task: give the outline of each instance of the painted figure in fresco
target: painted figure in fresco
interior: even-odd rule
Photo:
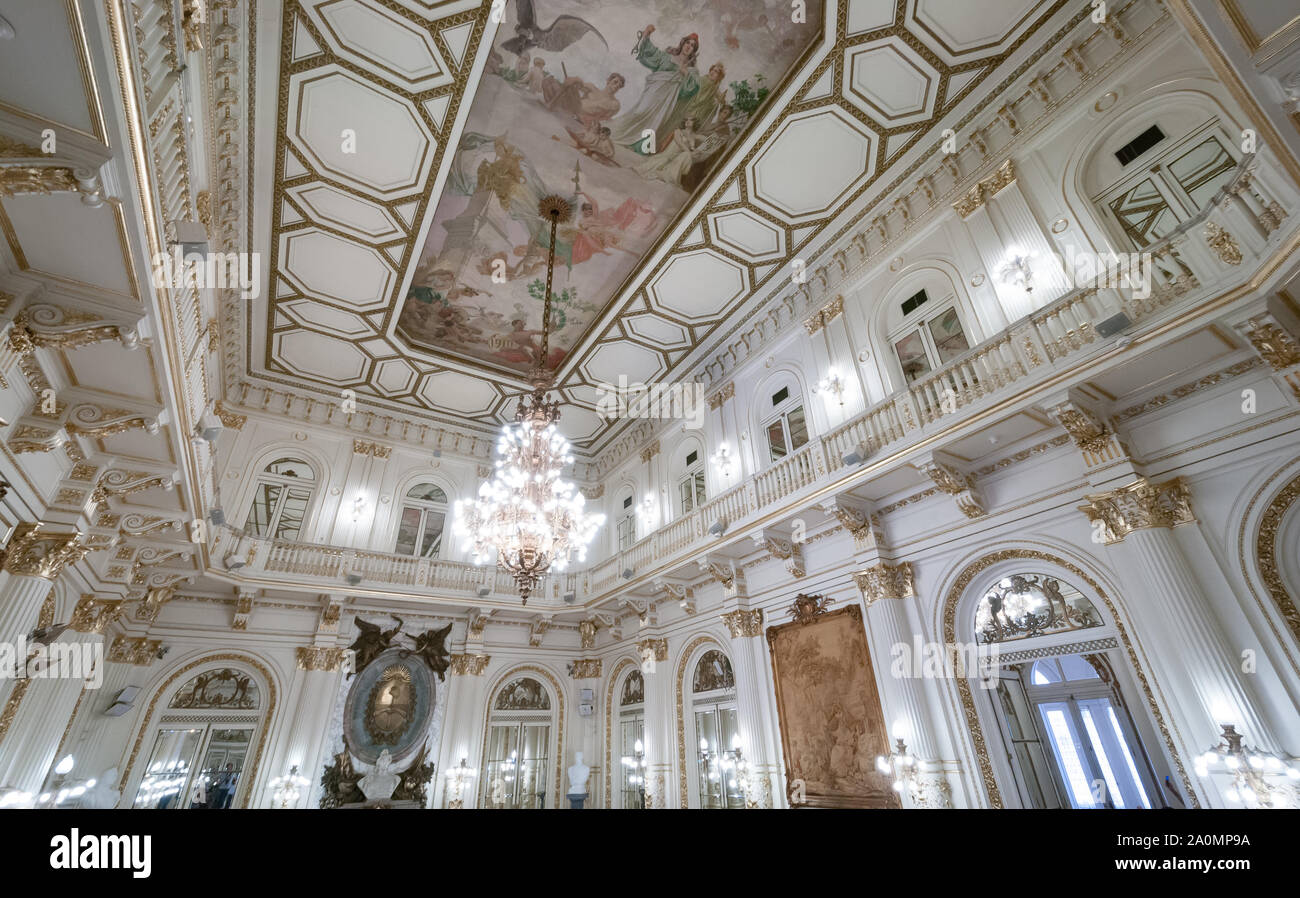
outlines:
[[[502,43],[502,50],[519,55],[534,47],[553,52],[563,51],[591,32],[608,48],[608,44],[598,30],[583,19],[570,15],[559,15],[548,28],[541,28],[537,23],[534,0],[516,0],[517,22],[515,28],[516,36]]]
[[[682,38],[673,49],[659,49],[650,39],[655,30],[654,25],[646,25],[634,50],[638,63],[651,71],[646,78],[644,91],[633,108],[612,123],[614,141],[647,156],[643,132],[649,129],[655,133],[655,151],[663,147],[671,130],[671,120],[679,104],[691,100],[701,88],[701,80],[696,64],[699,51],[699,37],[693,33]]]
[[[709,69],[707,74],[700,82],[698,91],[689,99],[678,104],[665,124],[665,130],[674,130],[688,118],[694,118],[697,132],[701,132],[706,128],[711,127],[719,110],[726,105],[724,80],[726,72],[722,62],[715,62]]]
[[[522,83],[531,94],[542,94],[545,83],[549,80],[554,80],[552,76],[546,72],[544,59],[537,58],[534,62],[532,67],[524,77]]]
[[[604,88],[600,88],[576,76],[567,76],[563,82],[548,76],[542,87],[543,101],[548,108],[570,114],[587,128],[600,124],[613,118],[621,110],[621,103],[615,95],[627,83],[620,73],[611,73],[607,78]]]
[[[660,153],[636,164],[634,169],[645,177],[659,180],[683,187],[688,175],[696,164],[702,162],[719,149],[716,136],[707,138],[697,132],[695,117],[688,117],[677,130],[672,133],[669,143]]]

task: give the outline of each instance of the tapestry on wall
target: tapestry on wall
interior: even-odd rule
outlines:
[[[793,806],[882,808],[900,806],[889,779],[876,769],[876,756],[889,753],[887,730],[877,691],[860,608],[855,605],[829,613],[822,603],[812,603],[790,623],[767,628],[766,633],[772,660],[787,784]]]

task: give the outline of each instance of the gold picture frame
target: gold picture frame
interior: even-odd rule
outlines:
[[[888,778],[876,769],[876,756],[889,754],[888,733],[877,689],[860,606],[852,605],[832,612],[821,610],[766,630],[773,671],[788,794],[792,806],[840,808],[897,808],[902,805]]]

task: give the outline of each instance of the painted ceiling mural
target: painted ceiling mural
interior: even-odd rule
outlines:
[[[541,197],[555,193],[569,200],[574,217],[558,230],[553,334],[547,366],[557,367],[667,226],[761,108],[764,99],[821,30],[819,0],[810,2],[805,23],[794,23],[786,0],[657,0],[631,7],[602,0],[518,0],[509,4],[491,50],[399,318],[398,332],[415,345],[525,372],[535,365],[540,348],[541,306],[550,234],[537,209]]]
[[[908,150],[938,144],[939,121],[963,131],[981,110],[970,101],[978,91],[1001,91],[1028,72],[1045,48],[1060,43],[1089,10],[1066,11],[1065,0],[844,0],[829,15],[818,0],[809,0],[806,25],[791,23],[788,0],[651,0],[628,4],[596,0],[505,0],[500,24],[485,0],[282,0],[278,66],[260,66],[248,96],[276,88],[274,150],[258,139],[256,183],[272,184],[252,205],[269,230],[269,307],[226,305],[246,343],[226,356],[234,378],[330,403],[348,388],[401,429],[408,417],[489,436],[510,415],[537,347],[548,231],[535,210],[537,197],[552,191],[572,199],[575,218],[557,234],[558,335],[551,336],[566,433],[583,452],[598,453],[621,438],[629,419],[604,420],[594,411],[598,386],[607,383],[664,381],[730,337],[723,326],[745,302],[781,289],[793,257],[813,258],[847,233],[849,217],[917,178],[925,158]],[[963,162],[935,195],[956,191],[981,170]],[[803,67],[799,85],[789,84],[791,67]]]

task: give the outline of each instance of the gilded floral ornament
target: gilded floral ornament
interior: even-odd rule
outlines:
[[[478,654],[459,653],[450,655],[450,664],[448,672],[454,675],[467,675],[478,676],[483,674],[491,660],[490,655]]]
[[[576,659],[571,663],[570,672],[573,679],[597,679],[601,677],[602,665],[601,659]]]
[[[828,613],[830,605],[834,603],[834,599],[826,596],[805,594],[799,594],[788,610],[793,621],[803,624],[807,624],[824,614]]]
[[[1153,484],[1145,478],[1139,478],[1131,484],[1105,493],[1087,496],[1087,505],[1078,506],[1092,522],[1104,524],[1106,544],[1118,542],[1135,530],[1153,528],[1169,528],[1196,521],[1190,507],[1190,493],[1184,481],[1178,478],[1159,484]]]
[[[79,632],[103,634],[108,626],[122,614],[124,602],[120,600],[101,599],[91,595],[83,595],[75,607],[68,628]]]
[[[57,578],[65,567],[81,561],[90,548],[84,542],[84,536],[79,533],[57,533],[44,530],[42,523],[21,522],[17,525],[8,545],[3,551],[3,569],[12,574],[41,577],[52,581]]]
[[[298,669],[306,671],[319,671],[334,672],[340,669],[345,651],[342,647],[312,646],[296,648],[296,665]]]
[[[854,581],[861,591],[867,608],[877,601],[885,599],[902,599],[914,595],[914,578],[912,566],[908,561],[895,564],[881,562],[853,574]]]
[[[148,666],[161,657],[164,651],[161,640],[152,640],[142,637],[129,637],[125,635],[119,635],[113,641],[108,652],[108,660],[117,663],[129,664],[137,666]]]
[[[1240,248],[1236,240],[1231,234],[1216,223],[1211,221],[1206,224],[1204,231],[1204,236],[1209,247],[1223,263],[1233,266],[1239,265],[1243,258]]]
[[[1291,334],[1274,322],[1265,318],[1253,318],[1242,331],[1260,357],[1276,371],[1281,371],[1300,363],[1300,342]]]
[[[749,638],[761,636],[764,616],[761,609],[741,609],[722,614],[721,618],[727,627],[731,638]]]

